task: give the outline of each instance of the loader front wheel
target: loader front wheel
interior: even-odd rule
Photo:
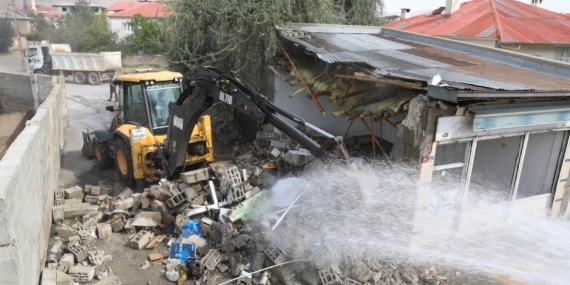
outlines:
[[[121,138],[115,138],[114,145],[116,149],[116,153],[115,160],[117,169],[120,177],[123,182],[128,185],[132,185],[134,182],[133,171],[131,150],[128,144]]]
[[[100,142],[96,139],[92,139],[92,147],[94,156],[97,163],[101,169],[105,169],[110,167],[113,163],[113,161],[110,155],[109,150],[110,152],[108,145],[106,141]]]

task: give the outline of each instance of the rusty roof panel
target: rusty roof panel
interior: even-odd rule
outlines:
[[[469,52],[480,49],[482,55],[478,57],[439,47],[435,44],[431,46],[426,44],[442,41],[419,35],[416,37],[425,37],[426,41],[417,41],[377,34],[348,34],[338,35],[330,33],[322,32],[320,33],[307,33],[304,38],[295,37],[287,38],[313,52],[318,51],[315,55],[324,61],[331,63],[339,62],[359,64],[364,71],[374,75],[405,80],[429,82],[435,74],[440,74],[444,83],[448,86],[460,90],[515,92],[526,91],[570,93],[570,82],[568,72],[547,73],[540,71],[524,69],[520,66],[531,65],[541,65],[554,68],[561,71],[570,70],[565,64],[538,59],[526,59],[522,56],[514,61],[505,64],[495,62],[505,52],[501,50],[491,52],[489,48],[470,46]],[[486,56],[487,52],[494,53],[499,53],[498,57]],[[531,92],[524,96],[539,96]]]
[[[389,23],[385,27],[433,36],[445,36],[487,38],[497,38],[502,43],[545,44],[570,44],[570,22],[565,15],[533,6],[523,2],[512,0],[474,0],[460,4],[460,9],[450,15],[434,15],[426,14],[413,17],[400,21]]]

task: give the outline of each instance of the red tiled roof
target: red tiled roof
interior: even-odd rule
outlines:
[[[115,2],[110,6],[105,9],[108,11],[121,11],[133,8],[141,4],[141,2]]]
[[[400,21],[387,24],[384,27],[435,36],[487,38],[498,38],[501,43],[550,44],[570,44],[570,21],[567,15],[554,12],[514,0],[474,0],[469,2],[462,3],[459,9],[450,15],[435,15],[429,14],[416,16]]]
[[[167,14],[165,13],[164,8],[162,4],[157,2],[138,2],[126,3],[122,2],[125,4],[136,4],[124,10],[107,15],[110,18],[132,18],[135,14],[140,14],[145,17],[150,18],[166,18]],[[108,9],[112,8],[115,9],[112,4]]]

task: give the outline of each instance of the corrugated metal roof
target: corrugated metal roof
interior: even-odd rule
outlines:
[[[426,14],[413,17],[400,21],[389,23],[385,27],[433,36],[473,37],[478,38],[498,38],[501,43],[548,44],[570,44],[570,22],[568,16],[537,7],[521,2],[513,0],[475,0],[468,2],[462,3],[460,9],[449,15],[439,15]]]
[[[396,37],[390,37],[377,33],[369,34],[344,32],[341,34],[329,33],[321,27],[321,32],[306,32],[301,36],[294,36],[282,30],[281,36],[302,46],[309,51],[314,52],[317,57],[328,63],[354,63],[359,65],[370,74],[387,77],[427,83],[436,73],[440,75],[444,83],[451,88],[467,91],[472,91],[529,92],[527,91],[566,93],[570,96],[570,72],[559,72],[558,77],[542,72],[528,70],[521,67],[527,65],[551,66],[569,71],[570,65],[511,53],[498,49],[492,49],[471,45],[463,44],[475,50],[486,52],[490,50],[497,53],[517,57],[517,61],[510,65],[496,62],[490,59],[484,59],[467,54]],[[532,96],[539,97],[540,94],[525,93],[525,96]],[[418,37],[429,38],[439,41],[446,40],[417,35]],[[303,26],[298,28],[303,31]]]

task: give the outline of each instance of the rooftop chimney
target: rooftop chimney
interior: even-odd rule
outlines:
[[[531,5],[534,6],[541,8],[542,8],[542,6],[543,0],[531,0]]]
[[[411,10],[410,8],[401,8],[401,13],[400,20],[403,20],[407,18],[408,17]]]
[[[454,12],[458,10],[460,6],[460,4],[459,0],[446,0],[446,5],[445,10],[443,14],[447,15],[451,15]]]

